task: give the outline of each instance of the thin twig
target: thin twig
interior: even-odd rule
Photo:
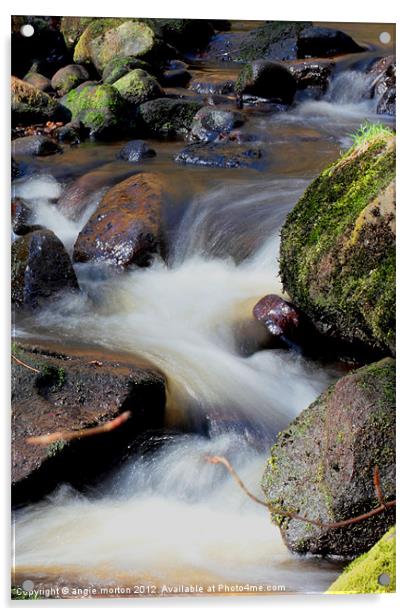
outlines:
[[[14,355],[12,354],[11,356],[14,361],[18,364],[19,364],[32,371],[36,373],[40,373],[40,370],[37,369],[27,364],[20,360]]]
[[[365,520],[373,516],[383,512],[392,507],[396,506],[396,500],[389,501],[385,501],[381,487],[378,466],[375,467],[373,479],[377,494],[380,502],[380,506],[365,513],[355,517],[332,523],[325,523],[320,520],[316,520],[301,516],[294,512],[283,510],[270,503],[265,502],[250,492],[238,475],[226,457],[216,456],[206,456],[205,458],[209,463],[216,464],[221,464],[225,466],[241,489],[246,493],[248,497],[267,508],[273,513],[282,517],[286,517],[314,525],[320,528],[331,529],[335,529],[345,527]]]
[[[75,439],[79,439],[103,433],[109,432],[117,428],[128,420],[131,415],[131,411],[126,411],[114,419],[101,425],[91,428],[72,431],[62,431],[44,435],[30,437],[26,438],[26,442],[34,445],[47,446],[52,443],[58,441],[70,441]]]

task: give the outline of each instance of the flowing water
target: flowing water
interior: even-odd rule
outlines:
[[[391,121],[374,115],[374,100],[364,98],[367,77],[351,66],[338,71],[326,95],[319,101],[305,101],[285,113],[255,112],[246,126],[267,153],[264,169],[203,169],[175,165],[172,156],[183,144],[152,142],[159,156],[131,170],[156,171],[169,181],[169,203],[167,215],[169,245],[167,263],[156,259],[150,268],[114,275],[89,265],[76,266],[83,294],[59,299],[33,318],[18,318],[14,335],[97,345],[142,356],[160,369],[168,378],[167,427],[184,431],[164,434],[162,446],[135,453],[105,480],[80,492],[64,484],[41,502],[16,510],[14,548],[16,578],[84,586],[120,585],[140,594],[139,586],[147,585],[146,594],[162,592],[162,585],[215,584],[218,592],[235,592],[217,585],[264,584],[276,591],[324,591],[337,575],[337,565],[316,559],[294,557],[287,551],[266,510],[246,498],[223,468],[206,464],[205,455],[226,455],[253,492],[260,494],[259,486],[269,449],[277,434],[339,374],[338,367],[322,365],[285,350],[262,350],[259,332],[250,314],[254,303],[266,293],[283,293],[277,274],[278,233],[284,219],[312,178],[351,143],[349,134],[364,121]],[[113,159],[121,144],[85,144],[32,164],[32,174],[15,183],[15,193],[33,202],[37,222],[53,230],[71,252],[77,234],[99,202],[103,189],[92,191],[80,221],[67,220],[55,205],[66,184],[86,171],[104,165],[109,176],[121,175],[129,165]]]

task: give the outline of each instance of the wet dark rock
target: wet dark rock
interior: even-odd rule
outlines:
[[[395,499],[395,362],[391,359],[385,359],[360,369],[342,378],[327,390],[279,435],[273,447],[262,482],[262,487],[268,502],[283,510],[299,512],[301,516],[329,524],[357,516],[376,508],[380,505],[373,481],[374,467],[378,465],[383,493],[387,500]],[[391,509],[364,521],[343,528],[330,530],[274,513],[271,518],[280,528],[283,539],[290,550],[302,554],[310,553],[323,556],[352,558],[369,549],[394,522],[395,510]]]
[[[124,146],[123,146],[118,155],[118,158],[125,160],[129,162],[137,162],[143,159],[147,158],[151,158],[156,156],[156,151],[149,147],[147,143],[142,140],[134,140],[129,142]]]
[[[17,235],[26,235],[26,234],[43,228],[39,225],[32,224],[32,211],[29,205],[24,200],[17,198],[12,200],[11,205],[11,215],[13,232]]]
[[[257,167],[257,161],[261,158],[262,154],[259,148],[243,145],[223,143],[194,143],[184,148],[175,158],[176,162],[201,166],[225,168],[253,167]]]
[[[61,241],[51,231],[40,229],[27,234],[15,241],[12,245],[12,272],[11,276],[12,294],[12,302],[17,306],[22,307],[35,308],[56,294],[63,291],[73,291],[78,290],[77,280],[69,257]]]
[[[143,19],[142,21],[146,22],[162,40],[174,47],[182,52],[199,50],[205,47],[211,37],[214,33],[214,29],[209,21],[201,19],[160,19],[154,18],[152,19]]]
[[[11,99],[12,125],[22,124],[27,125],[35,123],[41,123],[49,121],[66,121],[69,119],[67,111],[54,99],[45,92],[43,92],[29,83],[12,76],[11,81]]]
[[[78,121],[74,121],[68,123],[63,126],[56,129],[55,133],[55,137],[61,142],[71,144],[71,145],[78,144],[86,138],[89,133],[88,129],[84,126],[82,122]]]
[[[366,49],[357,44],[351,37],[342,31],[323,27],[306,27],[299,32],[297,40],[297,58],[316,57],[331,57],[345,54],[365,52]]]
[[[140,117],[144,129],[150,134],[166,137],[170,137],[179,135],[183,136],[187,135],[190,130],[194,116],[202,105],[196,102],[165,97],[146,102],[140,106]]]
[[[53,140],[43,135],[31,135],[33,136],[22,137],[12,140],[12,149],[13,155],[17,157],[28,156],[45,156],[57,153],[62,151],[62,148]]]
[[[228,134],[235,128],[239,127],[244,123],[244,119],[241,113],[223,108],[211,107],[207,106],[200,109],[194,117],[191,128],[190,134],[190,138],[195,141],[209,142],[214,141]]]
[[[17,163],[13,157],[11,157],[11,179],[13,180],[20,176],[21,174],[21,170],[18,163]]]
[[[72,50],[76,44],[83,32],[96,18],[92,17],[82,17],[66,16],[62,17],[60,25],[60,30],[64,38],[65,43],[68,49]]]
[[[45,346],[44,342],[39,344],[14,344],[13,353],[17,359],[40,371],[36,373],[13,361],[12,366],[12,496],[14,504],[37,500],[60,483],[68,482],[79,488],[99,477],[103,472],[107,472],[125,456],[127,449],[144,430],[163,427],[165,403],[165,379],[157,370],[133,357],[88,346],[87,350],[68,348],[52,343]],[[69,441],[57,441],[47,446],[32,445],[25,442],[28,437],[63,431],[72,431],[96,427],[114,419],[127,410],[131,412],[130,419],[114,431],[87,438]]]
[[[132,265],[137,265],[143,267],[150,265],[154,255],[162,250],[162,229],[163,187],[157,175],[148,173],[142,173],[133,176],[116,185],[106,193],[95,212],[80,233],[75,243],[73,257],[76,262],[96,261],[123,268]]]
[[[119,79],[130,72],[136,69],[140,69],[156,76],[157,70],[147,62],[131,56],[116,56],[107,63],[102,73],[102,82],[109,84],[113,84]]]
[[[186,87],[191,79],[191,74],[188,70],[179,68],[177,69],[169,69],[164,72],[162,76],[161,82],[163,86],[168,87]]]
[[[54,75],[51,81],[51,85],[57,92],[59,96],[64,96],[70,91],[89,79],[89,74],[85,67],[76,64],[72,64],[59,69]]]
[[[25,75],[23,80],[28,83],[32,85],[39,90],[46,92],[50,92],[52,89],[51,80],[43,75],[39,73],[34,72],[30,72]]]
[[[306,28],[311,25],[311,22],[304,22],[270,21],[252,31],[242,38],[238,50],[233,53],[233,58],[242,61],[252,61],[261,59],[274,60],[289,60],[297,58],[297,44],[300,33]]]
[[[307,61],[303,62],[297,62],[289,66],[290,71],[294,77],[297,83],[297,88],[300,90],[312,87],[312,88],[316,87],[320,89],[320,92],[324,93],[327,89],[330,81],[331,75],[335,65],[334,62],[312,61]]]
[[[251,95],[269,99],[282,104],[291,104],[298,86],[294,77],[285,65],[279,62],[272,62],[259,60],[245,65],[241,71],[235,86],[235,90],[238,95]]]
[[[297,308],[291,303],[274,294],[270,294],[262,298],[253,308],[253,314],[256,319],[264,324],[267,329],[271,334],[272,342],[277,345],[298,348],[305,350],[310,347],[317,337],[315,329],[305,314]]]
[[[377,61],[370,70],[369,73],[376,76],[373,83],[373,97],[377,99],[377,113],[380,114],[395,115],[396,111],[396,63],[395,56],[388,56]]]

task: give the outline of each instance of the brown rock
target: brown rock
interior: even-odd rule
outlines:
[[[146,266],[150,264],[152,255],[160,251],[162,229],[161,220],[161,213],[163,202],[163,189],[158,177],[154,174],[148,173],[142,173],[133,176],[116,185],[106,193],[97,209],[80,233],[74,247],[74,260],[79,262],[94,261],[102,261],[115,266],[124,267],[134,264],[140,266]]]

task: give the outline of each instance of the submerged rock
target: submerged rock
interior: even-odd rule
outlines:
[[[57,153],[62,151],[62,149],[54,140],[42,135],[33,135],[31,136],[21,137],[12,141],[12,149],[13,155],[18,157],[25,156],[45,156]]]
[[[318,329],[338,340],[382,354],[395,353],[395,138],[390,129],[376,129],[373,125],[353,147],[312,182],[287,218],[281,232],[280,271],[283,284],[295,304],[309,316]]]
[[[359,594],[396,592],[396,527],[392,527],[383,536],[369,551],[363,554],[356,559],[349,565],[345,569],[325,593],[328,594]]]
[[[305,410],[279,435],[271,453],[262,482],[262,486],[268,502],[285,511],[294,511],[307,518],[329,524],[357,516],[380,506],[373,481],[374,467],[378,466],[382,490],[386,500],[394,500],[395,493],[395,362],[388,358],[362,368],[340,379]],[[284,542],[294,552],[315,554],[325,556],[353,557],[368,550],[394,524],[395,512],[393,508],[359,523],[338,529],[328,529],[285,516],[272,514],[273,521],[279,526]]]
[[[23,235],[42,228],[41,226],[32,224],[32,218],[33,216],[31,208],[25,201],[19,198],[17,198],[11,201],[11,215],[13,232],[17,235]]]
[[[141,69],[134,69],[113,83],[113,86],[126,101],[134,105],[139,105],[148,101],[162,97],[164,93],[161,87],[156,79],[145,71]]]
[[[140,118],[144,128],[147,132],[158,136],[169,137],[179,135],[184,136],[188,134],[191,128],[192,122],[195,115],[202,105],[195,101],[191,101],[176,99],[165,97],[146,102],[140,106]]]
[[[11,81],[11,100],[12,122],[13,126],[19,124],[28,125],[34,123],[42,123],[48,121],[53,121],[66,120],[68,115],[64,108],[54,99],[45,92],[22,80],[12,76]]]
[[[56,90],[59,96],[64,96],[70,91],[89,79],[88,71],[83,66],[75,64],[75,65],[72,64],[59,69],[54,75],[51,82],[52,87]]]
[[[201,166],[225,168],[254,167],[257,165],[257,160],[261,158],[262,154],[259,148],[236,144],[218,143],[195,143],[184,148],[175,158],[176,162]]]
[[[205,142],[214,141],[222,136],[227,134],[244,123],[244,119],[241,113],[223,108],[219,108],[207,106],[200,109],[194,117],[191,127],[190,136],[192,140]]]
[[[284,104],[290,104],[293,100],[297,87],[296,81],[294,77],[285,65],[279,62],[272,62],[259,60],[245,65],[239,75],[235,87],[235,91],[240,95],[246,94],[269,99],[276,102]]]
[[[331,57],[345,54],[365,52],[366,49],[357,44],[350,36],[340,30],[324,27],[314,27],[309,26],[302,29],[299,33],[297,39],[297,58],[316,57]]]
[[[181,68],[175,69],[168,69],[163,73],[161,82],[163,86],[168,87],[186,87],[191,79],[191,74],[188,70]]]
[[[61,99],[62,104],[71,112],[72,120],[82,122],[84,126],[88,128],[92,137],[100,139],[112,139],[118,137],[125,128],[127,121],[127,116],[125,108],[126,103],[117,90],[112,86],[107,84],[99,85],[92,82],[86,82],[71,91]]]
[[[148,428],[160,428],[163,424],[165,401],[165,379],[159,372],[133,358],[90,347],[86,350],[69,348],[57,345],[14,344],[12,355],[40,372],[36,373],[17,363],[12,364],[12,495],[14,504],[38,499],[62,482],[70,482],[79,488],[103,472],[107,471],[125,455],[128,447],[141,432]],[[114,431],[79,440],[66,441],[59,440],[47,446],[32,445],[26,442],[27,437],[63,431],[72,431],[99,426],[114,419],[127,410],[131,412],[130,420]]]
[[[116,185],[106,193],[95,212],[80,233],[75,243],[73,257],[76,262],[96,261],[123,268],[132,265],[137,265],[143,267],[150,265],[153,255],[160,252],[162,241],[162,229],[163,187],[157,175],[148,173],[142,173],[133,176]]]
[[[151,158],[156,156],[156,151],[149,147],[147,143],[142,140],[134,140],[129,142],[124,146],[123,146],[118,155],[118,158],[125,160],[129,162],[137,162],[143,159],[147,158]]]
[[[77,280],[69,256],[61,242],[51,230],[42,229],[33,231],[16,240],[12,245],[11,254],[12,258],[11,273],[11,291],[13,304],[20,307],[36,308],[54,295],[63,291],[73,291],[78,290]]]

